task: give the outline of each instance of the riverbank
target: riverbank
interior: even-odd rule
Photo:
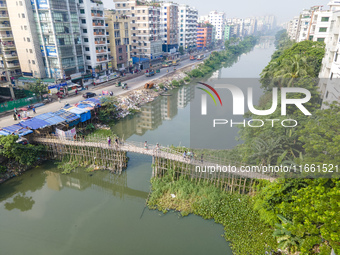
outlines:
[[[230,244],[233,254],[238,255],[250,254],[255,255],[262,255],[273,250],[276,246],[276,242],[272,235],[272,229],[260,219],[258,214],[253,209],[252,201],[250,196],[235,194],[231,194],[221,190],[208,183],[194,183],[187,179],[182,177],[174,179],[172,174],[172,170],[168,170],[166,174],[161,178],[154,178],[151,180],[152,186],[152,192],[148,201],[148,205],[150,209],[155,209],[166,213],[170,210],[174,210],[180,212],[182,216],[193,214],[201,216],[205,219],[214,219],[215,222],[223,225],[225,231],[224,237]]]

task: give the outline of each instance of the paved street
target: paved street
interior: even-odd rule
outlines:
[[[121,87],[117,87],[114,85],[115,81],[109,81],[96,86],[90,86],[89,90],[81,91],[77,96],[73,96],[69,98],[61,99],[60,104],[58,101],[50,103],[36,109],[37,114],[40,114],[48,112],[56,111],[63,107],[66,104],[74,104],[84,99],[82,96],[83,93],[88,92],[93,92],[97,94],[97,95],[101,94],[103,90],[111,91],[117,96],[128,92],[129,91],[143,87],[147,81],[155,80],[163,77],[168,74],[173,72],[174,67],[167,68],[162,68],[160,73],[155,74],[153,77],[147,77],[144,75],[125,81],[128,85],[129,89],[124,91]],[[13,115],[8,115],[10,116],[5,116],[0,118],[0,127],[3,127],[19,123],[19,121],[14,121]],[[191,61],[189,59],[181,61],[180,66],[177,66],[176,69],[179,69],[194,63],[200,63],[197,61]],[[210,52],[205,52],[206,57],[210,55]],[[33,112],[30,110],[30,116],[33,116]],[[169,70],[169,73],[166,71]]]

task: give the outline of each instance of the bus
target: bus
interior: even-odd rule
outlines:
[[[175,66],[176,66],[180,64],[180,59],[176,59],[172,61],[172,65]]]
[[[196,59],[199,60],[203,60],[205,56],[204,54],[199,54],[201,55],[198,55]]]

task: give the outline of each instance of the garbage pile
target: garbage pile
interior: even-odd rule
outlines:
[[[119,105],[118,103],[119,112],[118,116],[119,118],[123,118],[130,114],[135,112],[140,111],[140,106],[153,101],[159,94],[156,92],[152,90],[135,90],[130,93],[126,96],[120,97],[118,99]]]

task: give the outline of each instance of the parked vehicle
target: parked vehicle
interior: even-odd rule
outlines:
[[[150,77],[154,75],[155,75],[155,71],[152,69],[148,70],[147,69],[145,73],[146,77]]]
[[[199,60],[203,60],[205,56],[204,54],[199,54],[201,55],[198,55],[196,59]]]
[[[91,92],[87,92],[83,94],[84,99],[85,98],[89,98],[97,96],[96,95],[96,93]]]
[[[180,59],[175,59],[177,60],[173,60],[172,63],[173,66],[176,66],[180,64]]]
[[[195,56],[190,56],[190,60],[195,60],[196,59]]]

